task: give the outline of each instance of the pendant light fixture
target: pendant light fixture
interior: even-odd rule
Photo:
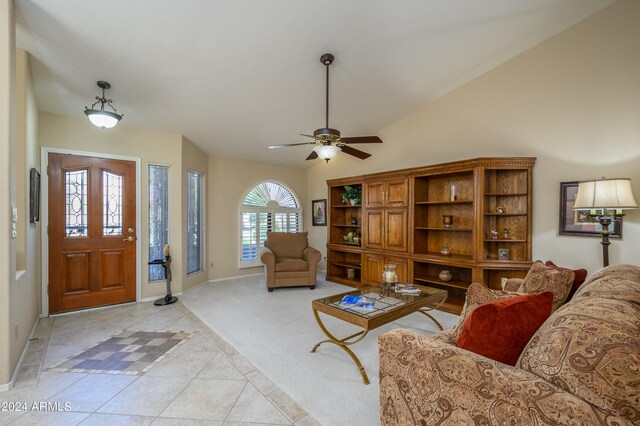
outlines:
[[[103,81],[98,81],[97,85],[102,91],[102,97],[96,96],[96,102],[92,104],[91,108],[86,107],[84,112],[92,123],[93,124],[98,127],[105,128],[113,128],[122,118],[124,114],[118,114],[115,107],[113,107],[111,99],[105,99],[105,91],[111,87],[110,83]],[[105,104],[106,104],[114,111],[105,111]],[[100,109],[93,109],[99,102],[100,104]]]

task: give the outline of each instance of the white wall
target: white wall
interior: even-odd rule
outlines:
[[[558,236],[559,182],[607,177],[628,177],[632,179],[636,200],[640,201],[640,57],[637,50],[640,39],[640,1],[620,0],[589,18],[385,128],[378,133],[385,142],[381,145],[358,145],[374,155],[363,162],[342,154],[327,164],[319,162],[307,172],[307,198],[326,198],[326,179],[485,156],[534,156],[538,158],[534,171],[533,222],[533,254],[536,259],[553,259],[557,264],[574,267],[585,267],[592,273],[602,265],[601,247],[597,238]],[[640,210],[634,210],[624,218],[624,241],[614,240],[610,248],[611,263],[640,263]],[[312,228],[312,245],[325,249],[326,229]]]

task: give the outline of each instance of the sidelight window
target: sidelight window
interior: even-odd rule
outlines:
[[[187,274],[195,273],[202,269],[202,181],[202,175],[196,172],[188,172],[187,175],[187,265]]]
[[[164,258],[164,245],[169,243],[169,166],[162,165],[150,164],[149,167],[149,260],[160,259]],[[164,268],[160,265],[149,265],[149,281],[165,280]]]

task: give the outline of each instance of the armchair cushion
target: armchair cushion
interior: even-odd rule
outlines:
[[[302,259],[298,258],[277,258],[275,265],[275,272],[292,272],[305,271],[305,272],[309,270],[309,266],[308,262]]]
[[[534,334],[551,313],[553,292],[527,294],[491,302],[478,306],[464,322],[458,341],[456,346],[509,365],[515,365],[522,351]]]
[[[303,252],[308,245],[307,232],[296,233],[276,232],[267,232],[267,239],[265,242],[265,246],[269,248],[274,254],[276,258],[302,258]]]

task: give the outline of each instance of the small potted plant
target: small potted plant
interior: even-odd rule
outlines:
[[[345,191],[342,195],[342,203],[347,204],[356,205],[361,204],[361,187],[357,186],[344,186]]]

